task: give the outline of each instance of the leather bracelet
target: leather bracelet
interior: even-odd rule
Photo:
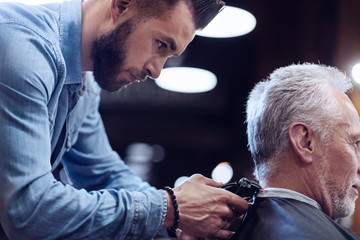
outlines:
[[[177,202],[176,197],[171,187],[166,186],[164,189],[165,190],[168,192],[171,198],[174,210],[174,223],[172,227],[168,227],[167,229],[168,235],[172,237],[176,237],[176,229],[178,228],[180,219],[179,218],[179,213],[178,206]]]

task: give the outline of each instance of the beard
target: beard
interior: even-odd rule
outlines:
[[[355,201],[357,197],[351,197],[352,184],[346,182],[340,183],[333,180],[333,176],[328,172],[323,164],[322,164],[318,170],[320,178],[320,184],[325,187],[326,192],[329,194],[331,207],[333,211],[332,218],[336,220],[342,218],[349,216],[354,213],[355,209]]]
[[[120,25],[114,30],[108,33],[104,34],[98,38],[94,40],[91,51],[91,57],[94,64],[93,69],[93,73],[95,80],[101,88],[109,92],[114,92],[120,90],[130,84],[132,83],[125,79],[117,79],[116,77],[120,72],[125,71],[122,67],[124,65],[127,54],[126,52],[128,39],[132,32],[135,24],[133,19],[130,19]],[[139,74],[139,72],[134,69],[129,69],[125,70],[131,73],[136,76],[144,76],[144,74]]]
[[[342,186],[335,186],[333,181],[327,181],[327,188],[330,195],[332,207],[333,209],[333,218],[336,219],[343,218],[349,216],[354,213],[355,208],[355,204],[356,196],[355,198],[350,196],[351,189],[351,185],[350,187]]]

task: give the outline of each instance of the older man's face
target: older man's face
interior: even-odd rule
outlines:
[[[335,89],[334,95],[340,102],[343,117],[340,124],[333,130],[332,138],[324,149],[321,166],[319,170],[319,177],[321,182],[323,198],[322,206],[327,214],[334,219],[342,218],[350,215],[354,212],[355,206],[355,201],[358,196],[358,189],[360,185],[360,123],[358,114],[350,100],[346,95]]]

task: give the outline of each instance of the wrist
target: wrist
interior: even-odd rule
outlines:
[[[171,198],[170,194],[165,190],[164,189],[167,201],[167,208],[165,220],[162,226],[165,227],[171,227],[173,225],[174,221],[174,209]]]
[[[176,237],[176,229],[178,228],[180,219],[179,214],[178,206],[177,202],[176,197],[173,190],[169,187],[166,187],[164,188],[167,193],[167,213],[169,213],[170,214],[166,216],[164,226],[167,227],[168,232],[170,236],[175,237]],[[167,225],[170,223],[172,225]]]

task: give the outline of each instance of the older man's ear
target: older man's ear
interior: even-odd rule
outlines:
[[[313,147],[314,143],[314,137],[313,132],[307,124],[302,122],[297,122],[293,124],[292,124],[289,129],[289,137],[290,143],[294,152],[298,157],[300,164],[311,164],[313,160],[313,155],[314,151]]]

